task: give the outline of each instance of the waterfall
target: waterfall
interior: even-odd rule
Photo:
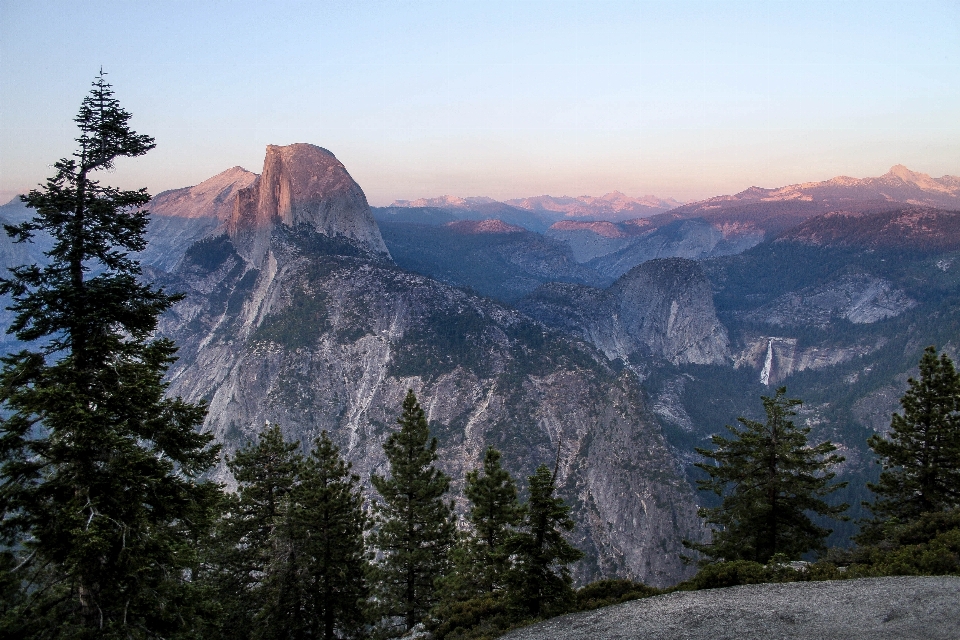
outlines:
[[[764,365],[760,374],[760,381],[762,385],[769,386],[770,380],[770,374],[772,369],[773,359],[773,353],[772,348],[773,338],[770,338],[768,342],[768,346],[766,355]]]

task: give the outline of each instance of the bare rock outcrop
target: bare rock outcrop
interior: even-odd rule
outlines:
[[[677,364],[721,364],[730,361],[728,333],[716,316],[710,284],[697,262],[678,258],[651,260],[635,267],[606,290],[581,285],[553,283],[540,287],[520,304],[521,310],[547,325],[565,330],[591,342],[609,358],[629,361],[632,356],[653,356]]]
[[[842,639],[847,640],[901,640],[905,639],[952,640],[960,636],[960,576],[936,577],[893,577],[835,581],[748,585],[691,592],[678,592],[552,619],[505,635],[503,640],[633,640],[766,640],[772,638],[800,640]]]
[[[225,222],[232,216],[237,192],[252,185],[258,176],[242,167],[236,166],[207,179],[195,186],[161,192],[152,199],[149,208],[154,216],[172,217],[189,219],[210,218]]]
[[[171,393],[193,400],[208,399],[210,409],[204,426],[230,451],[253,438],[265,419],[283,425],[288,437],[307,443],[326,429],[363,478],[388,472],[381,444],[396,427],[395,420],[407,389],[414,389],[440,442],[440,459],[462,510],[465,473],[479,465],[487,445],[503,451],[506,466],[522,484],[540,463],[553,464],[559,449],[561,494],[572,506],[577,525],[572,541],[588,555],[574,570],[578,582],[605,576],[625,576],[660,585],[673,584],[691,571],[680,563],[681,541],[702,536],[693,494],[642,399],[642,392],[633,374],[615,371],[592,347],[535,323],[517,311],[361,254],[337,255],[338,244],[313,231],[278,226],[259,270],[238,255],[227,236],[206,241],[202,252],[190,251],[177,272],[176,290],[188,290],[188,297],[163,318],[162,331],[181,345],[180,358],[171,370]],[[222,468],[218,477],[229,484],[230,478]]]
[[[325,236],[346,238],[374,254],[389,255],[364,194],[362,190],[332,153],[314,145],[300,143],[284,146],[268,145],[262,173],[250,186],[238,191],[233,212],[226,224],[227,231],[240,254],[252,264],[260,266],[268,251],[272,229],[281,224],[290,227],[304,225]]]

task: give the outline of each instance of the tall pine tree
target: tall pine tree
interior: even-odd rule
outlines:
[[[328,640],[360,636],[366,622],[365,602],[368,595],[366,579],[367,561],[364,536],[367,520],[359,477],[350,472],[351,465],[343,460],[338,449],[324,431],[315,442],[313,450],[303,466],[300,483],[293,495],[293,543],[300,547],[302,562],[302,592],[304,596],[304,617],[308,620],[307,637]]]
[[[411,630],[438,601],[436,581],[447,572],[447,555],[454,538],[452,504],[443,501],[449,486],[449,478],[434,466],[437,459],[437,439],[430,437],[428,423],[411,389],[404,399],[401,416],[397,419],[400,429],[388,437],[383,449],[390,464],[390,478],[373,475],[371,481],[382,498],[376,505],[375,533],[372,541],[381,554],[373,568],[373,583],[382,615],[388,619],[399,619],[404,629]]]
[[[512,477],[501,465],[501,453],[490,446],[486,451],[482,468],[467,472],[465,493],[471,505],[468,514],[471,530],[464,538],[456,573],[460,579],[461,587],[473,592],[471,596],[493,593],[504,590],[510,563],[510,552],[506,544],[521,520],[523,511],[518,500],[516,485]]]
[[[529,479],[529,494],[519,531],[511,536],[508,545],[514,557],[514,563],[509,576],[509,592],[511,600],[516,603],[525,614],[536,618],[562,613],[569,605],[573,597],[572,581],[568,565],[582,557],[583,553],[568,543],[563,534],[572,530],[575,524],[569,514],[571,508],[555,494],[557,474],[544,465],[540,465]]]
[[[490,446],[486,451],[482,466],[467,473],[465,494],[471,504],[467,513],[469,528],[460,532],[456,545],[451,549],[449,573],[441,579],[441,602],[433,616],[449,624],[460,623],[459,614],[463,610],[478,613],[478,603],[472,600],[487,598],[486,608],[502,609],[502,596],[505,592],[511,561],[511,552],[507,543],[521,521],[523,510],[518,500],[516,485],[512,477],[500,464],[501,453]]]
[[[919,364],[921,377],[908,379],[909,389],[901,399],[903,413],[893,415],[888,436],[874,435],[867,442],[880,459],[883,469],[877,483],[867,485],[877,496],[876,502],[867,505],[877,518],[875,526],[894,517],[902,523],[914,522],[924,513],[937,512],[960,507],[960,376],[947,354],[938,355],[933,346],[926,349]]]
[[[206,581],[212,584],[222,611],[219,632],[224,638],[237,639],[257,637],[260,621],[273,615],[264,611],[265,595],[264,580],[269,574],[273,589],[270,601],[276,609],[279,602],[286,602],[291,585],[282,581],[289,566],[284,544],[289,525],[289,497],[297,482],[302,458],[297,452],[299,445],[285,441],[279,425],[266,423],[256,443],[250,443],[238,450],[228,466],[237,483],[237,493],[224,497],[223,516],[218,524],[215,548],[208,559]]]
[[[5,618],[6,632],[21,637],[135,638],[169,635],[189,626],[193,606],[184,577],[194,563],[195,541],[217,498],[218,487],[198,480],[217,458],[209,437],[197,431],[206,413],[203,406],[165,398],[165,375],[177,348],[169,340],[152,338],[159,316],[179,299],[142,282],[140,267],[129,255],[145,248],[147,191],[122,191],[99,183],[94,176],[113,167],[117,158],[141,156],[155,146],[152,139],[129,128],[130,113],[122,109],[101,72],[75,119],[80,131],[74,156],[55,163],[56,175],[21,199],[36,212],[30,221],[5,229],[18,242],[30,241],[37,233],[53,238],[45,265],[18,266],[0,284],[0,293],[12,296],[15,318],[9,331],[29,346],[3,359],[0,394],[4,417],[0,421],[0,531],[4,543],[23,552],[13,575],[23,589],[21,601]]]
[[[830,531],[814,523],[809,514],[839,517],[848,505],[829,505],[823,498],[846,484],[831,482],[836,474],[827,470],[842,461],[842,457],[833,453],[837,448],[829,441],[808,447],[809,427],[798,428],[790,418],[796,414],[793,409],[801,400],[785,398],[786,388],[781,386],[773,397],[762,397],[767,419],[765,423],[738,418],[744,429],[726,426],[735,438],[713,435],[714,450],[697,449],[698,453],[716,462],[695,465],[709,474],[709,479],[697,481],[701,490],[711,490],[723,499],[718,507],[700,509],[700,515],[714,527],[711,542],[706,544],[685,543],[711,560],[748,560],[765,563],[778,553],[794,559],[811,550],[821,550]]]

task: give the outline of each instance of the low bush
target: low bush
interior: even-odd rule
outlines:
[[[679,585],[677,590],[695,590],[721,588],[749,584],[792,582],[806,579],[804,570],[795,569],[785,564],[777,564],[773,563],[766,565],[757,562],[742,560],[712,563],[702,567],[695,577]]]
[[[660,590],[635,581],[620,579],[606,579],[591,583],[577,590],[575,598],[575,606],[577,611],[589,610],[656,595],[664,592]]]

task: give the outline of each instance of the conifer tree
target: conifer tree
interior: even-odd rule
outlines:
[[[311,454],[304,463],[300,483],[293,496],[294,505],[292,535],[294,544],[300,547],[299,555],[303,558],[302,581],[307,637],[329,639],[358,637],[366,621],[364,603],[368,595],[366,579],[367,563],[364,534],[368,524],[359,477],[350,472],[351,465],[343,460],[338,449],[324,431],[316,440]]]
[[[446,573],[448,552],[454,539],[452,504],[444,502],[443,498],[449,487],[449,478],[434,466],[437,459],[437,439],[430,437],[427,421],[412,390],[406,395],[398,422],[400,429],[388,437],[383,449],[390,464],[390,478],[373,475],[371,480],[382,499],[376,506],[376,529],[372,540],[381,554],[373,569],[373,583],[381,612],[386,618],[400,619],[405,630],[412,629],[438,601],[436,580]]]
[[[208,563],[208,576],[223,610],[220,633],[223,637],[235,639],[257,637],[263,617],[271,618],[272,614],[263,612],[266,595],[263,581],[269,574],[273,589],[270,600],[275,609],[286,603],[290,591],[294,589],[287,574],[290,558],[284,553],[289,524],[289,497],[297,482],[302,458],[297,452],[298,444],[285,441],[279,425],[266,423],[255,444],[249,443],[238,451],[227,464],[237,483],[237,493],[225,497],[222,518],[218,526],[217,547]]]
[[[529,499],[525,506],[519,531],[511,535],[508,545],[516,561],[509,575],[509,591],[511,599],[529,616],[540,617],[561,613],[573,599],[572,581],[568,565],[582,557],[583,553],[568,543],[563,534],[572,530],[575,524],[569,514],[571,508],[555,495],[555,476],[546,465],[540,465],[529,479]]]
[[[830,505],[822,499],[846,483],[832,483],[835,473],[826,470],[842,461],[843,457],[833,454],[837,447],[828,441],[808,447],[809,427],[799,428],[789,419],[796,414],[792,408],[800,404],[801,400],[785,398],[786,388],[781,386],[773,397],[762,397],[767,418],[766,424],[738,417],[744,429],[726,426],[735,438],[713,435],[714,450],[697,449],[698,453],[716,462],[695,465],[709,474],[709,479],[697,481],[701,490],[710,490],[723,498],[720,506],[700,509],[700,515],[714,527],[711,542],[706,544],[684,543],[713,560],[748,560],[765,563],[778,553],[795,559],[809,550],[821,550],[830,531],[813,523],[810,513],[839,518],[848,505]]]
[[[490,446],[485,454],[482,466],[466,473],[465,495],[471,503],[467,513],[468,530],[460,531],[457,542],[450,552],[450,572],[439,581],[441,595],[440,602],[432,613],[430,630],[438,638],[483,624],[485,619],[502,618],[508,611],[508,602],[505,598],[509,573],[512,566],[510,549],[508,543],[523,515],[514,480],[500,464],[501,453]]]
[[[942,353],[938,359],[935,346],[926,349],[921,359],[919,380],[909,378],[909,389],[901,399],[903,414],[893,414],[889,436],[873,435],[867,443],[880,458],[883,470],[877,483],[867,485],[877,496],[875,503],[866,505],[877,517],[876,526],[893,517],[903,524],[915,521],[924,513],[937,512],[960,507],[960,377],[949,357]]]
[[[194,563],[196,541],[217,499],[218,486],[198,480],[217,458],[209,436],[198,432],[206,411],[202,405],[166,398],[164,376],[177,351],[172,341],[153,338],[158,316],[180,298],[142,282],[139,264],[129,255],[145,248],[147,191],[124,191],[100,184],[95,178],[99,171],[112,169],[117,158],[141,156],[154,147],[153,139],[129,128],[130,113],[121,108],[101,71],[75,120],[79,127],[78,151],[55,164],[56,175],[21,199],[36,212],[31,220],[5,229],[18,242],[30,241],[38,233],[53,238],[45,265],[17,266],[0,284],[0,294],[10,295],[15,318],[9,331],[28,346],[4,359],[0,379],[0,531],[2,543],[23,552],[14,574],[24,590],[22,602],[4,618],[5,631],[14,636],[129,638],[169,635],[190,626],[192,603],[184,576]]]
[[[470,503],[468,518],[472,530],[464,539],[454,573],[460,587],[450,592],[467,590],[459,597],[488,594],[500,591],[505,587],[509,566],[510,552],[506,544],[522,517],[523,511],[518,500],[515,482],[508,472],[500,466],[501,453],[490,446],[485,453],[482,469],[475,469],[467,473],[465,493]]]

